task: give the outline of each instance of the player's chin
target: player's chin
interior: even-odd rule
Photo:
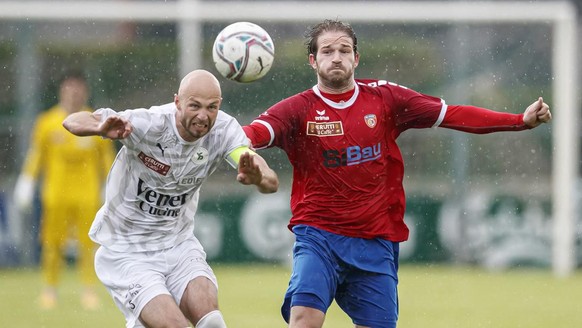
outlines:
[[[336,69],[328,72],[326,79],[333,82],[341,82],[346,80],[349,78],[349,74],[345,71],[337,69]]]
[[[347,75],[347,73],[344,69],[340,68],[331,68],[327,73],[329,77],[338,76],[343,76]]]
[[[197,128],[192,128],[190,129],[190,133],[193,137],[198,138],[200,138],[206,135],[209,131],[209,129],[207,128],[203,128],[195,127]]]

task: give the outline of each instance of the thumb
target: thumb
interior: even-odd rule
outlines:
[[[538,100],[533,103],[527,108],[526,113],[531,115],[532,114],[537,114],[537,113],[543,106],[543,98],[539,96]]]

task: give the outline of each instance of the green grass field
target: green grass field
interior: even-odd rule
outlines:
[[[493,273],[474,268],[447,266],[415,266],[403,265],[400,271],[400,328],[429,327],[433,328],[470,327],[514,328],[518,327],[531,328],[541,327],[564,328],[582,327],[582,272],[578,271],[575,275],[564,279],[554,278],[549,270],[516,270],[500,273]],[[60,303],[57,309],[49,311],[39,311],[36,301],[41,284],[38,271],[34,269],[0,269],[0,327],[14,328],[111,327],[124,327],[124,320],[103,288],[98,289],[104,302],[102,309],[96,312],[84,312],[78,303],[79,293],[79,282],[73,271],[66,271],[60,292]],[[242,265],[236,266],[214,265],[220,286],[220,307],[230,328],[273,328],[286,326],[280,317],[279,310],[282,296],[286,288],[289,271],[286,267],[267,265]],[[354,327],[346,315],[334,304],[328,313],[325,328]]]

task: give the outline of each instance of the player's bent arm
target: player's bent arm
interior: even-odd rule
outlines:
[[[239,147],[229,154],[229,160],[233,163],[235,163],[238,169],[237,181],[248,186],[252,184],[257,186],[259,192],[264,193],[273,193],[278,190],[279,182],[278,177],[274,170],[271,169],[263,158],[247,147]]]
[[[68,115],[63,122],[63,126],[71,133],[78,136],[100,136],[112,139],[122,139],[127,137],[132,132],[133,128],[127,119],[119,116],[110,116],[103,122],[101,122],[101,116],[88,112],[79,112]]]
[[[257,165],[258,164],[260,170],[262,174],[261,182],[257,185],[259,192],[264,193],[273,193],[277,191],[279,186],[279,182],[278,177],[275,171],[270,168],[265,160],[259,155],[255,153],[252,157]]]
[[[83,111],[79,112],[73,113],[67,116],[63,122],[63,127],[73,134],[79,136],[87,136],[100,135],[100,131],[99,128],[101,124],[100,119],[91,113],[89,112]]]

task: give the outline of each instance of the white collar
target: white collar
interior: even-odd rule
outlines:
[[[353,105],[357,98],[359,94],[359,87],[357,83],[354,83],[355,87],[354,93],[351,98],[347,101],[343,101],[338,103],[324,97],[316,84],[312,88],[313,92],[319,97],[328,105],[334,108],[339,109],[344,109],[349,107]]]

